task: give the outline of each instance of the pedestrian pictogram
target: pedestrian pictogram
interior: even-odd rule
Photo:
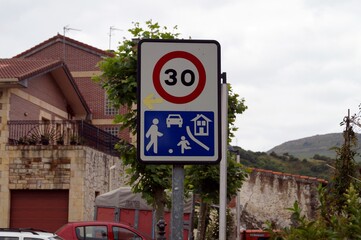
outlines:
[[[186,40],[140,40],[138,47],[138,125],[137,137],[138,159],[143,162],[156,163],[185,163],[189,164],[210,163],[217,163],[220,159],[220,62],[219,57],[220,47],[217,41]]]
[[[147,145],[146,148],[147,151],[149,151],[152,147],[155,154],[158,152],[158,137],[162,137],[163,135],[162,133],[158,131],[158,126],[159,120],[156,118],[155,117],[152,121],[152,125],[151,126],[148,130],[146,134],[146,138],[150,138],[150,140]]]

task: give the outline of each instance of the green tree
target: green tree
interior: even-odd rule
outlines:
[[[327,204],[324,208],[321,208],[321,214],[323,218],[327,223],[332,224],[332,220],[335,215],[339,215],[343,210],[343,208],[346,203],[347,199],[345,193],[349,188],[351,184],[359,189],[359,182],[356,169],[357,164],[354,159],[356,155],[357,140],[357,136],[353,129],[354,122],[353,124],[354,119],[349,116],[346,116],[341,124],[346,126],[343,133],[344,142],[342,146],[335,148],[336,153],[336,157],[333,176],[325,191],[322,196]]]
[[[201,240],[206,238],[207,226],[207,219],[209,219],[210,209],[211,204],[219,204],[219,188],[220,172],[219,165],[209,165],[205,166],[193,165],[186,167],[186,184],[187,188],[200,196],[200,206],[198,222],[198,235],[197,239]],[[234,156],[228,154],[227,160],[228,164],[227,169],[227,199],[229,200],[236,195],[239,188],[240,188],[247,174],[241,164],[236,163]],[[233,93],[231,86],[229,84],[228,87],[228,145],[231,141],[231,138],[234,137],[234,133],[237,129],[234,125],[237,114],[243,113],[247,108],[244,103],[244,99],[240,99],[238,94]]]
[[[354,159],[356,153],[355,149],[357,144],[357,140],[356,135],[353,129],[353,125],[359,125],[355,115],[354,117],[347,116],[341,124],[346,126],[343,133],[344,143],[340,148],[335,148],[337,153],[334,174],[332,179],[326,187],[319,187],[319,201],[320,199],[319,216],[314,220],[310,220],[301,214],[301,210],[296,202],[291,210],[292,212],[293,225],[274,235],[274,239],[286,239],[284,240],[303,239],[315,240],[324,239],[361,239],[361,224],[360,181],[356,169],[356,165]]]
[[[304,240],[302,239],[315,240],[344,239],[346,240],[361,239],[361,210],[360,195],[359,193],[352,183],[351,183],[342,196],[346,201],[338,213],[334,213],[328,220],[321,215],[316,220],[310,220],[301,214],[301,209],[296,201],[293,207],[289,209],[292,213],[293,225],[284,229],[281,231],[273,232],[272,228],[269,230],[272,235],[272,239],[287,240]],[[325,210],[329,209],[327,198],[325,198],[325,194],[327,194],[324,188],[320,187],[319,189],[320,199],[320,209]]]
[[[135,105],[137,102],[137,84],[136,80],[137,62],[137,42],[141,39],[174,39],[178,37],[180,33],[174,33],[177,29],[176,25],[170,32],[166,27],[160,27],[158,23],[153,23],[151,20],[146,22],[145,28],[141,27],[139,23],[134,23],[134,27],[128,31],[133,35],[133,39],[129,40],[125,39],[114,53],[114,57],[109,57],[100,62],[99,66],[102,71],[102,75],[98,77],[94,78],[106,91],[109,99],[115,107],[126,107],[128,111],[115,117],[115,122],[121,123],[121,129],[128,129],[135,136],[137,127],[136,120],[137,115]],[[163,215],[164,205],[166,202],[166,195],[164,190],[171,188],[171,166],[167,165],[146,165],[139,163],[136,159],[136,147],[132,144],[122,140],[117,146],[123,163],[128,167],[127,172],[130,176],[130,183],[134,192],[140,192],[147,201],[155,207],[157,220]],[[241,113],[248,108],[244,104],[244,99],[239,99],[239,95],[232,92],[230,85],[228,85],[229,90],[228,105],[229,138],[235,135],[232,133],[238,129],[234,125],[236,119],[236,115]],[[242,171],[239,165],[232,162],[229,172],[229,188],[237,189],[243,179]],[[213,171],[218,171],[216,166],[207,166],[204,168],[209,170],[208,175],[217,178]],[[214,185],[208,192],[209,193],[219,187],[219,176]],[[236,190],[228,190],[230,194]],[[198,166],[204,172],[203,166]],[[216,194],[211,198],[218,198]],[[195,181],[194,184],[202,184]]]
[[[138,22],[134,23],[134,27],[128,30],[132,35],[133,39],[125,39],[114,53],[114,57],[110,57],[105,59],[99,63],[99,67],[103,75],[93,78],[106,90],[108,98],[112,103],[114,107],[119,108],[122,106],[127,108],[126,113],[115,116],[115,123],[121,123],[121,129],[127,129],[135,136],[137,127],[136,122],[137,113],[134,106],[137,102],[137,83],[136,79],[137,63],[137,40],[142,39],[175,39],[180,34],[175,32],[177,29],[176,25],[170,32],[166,27],[161,28],[158,23],[153,23],[151,20],[146,22],[145,28],[142,28]],[[167,197],[164,190],[171,188],[171,166],[165,165],[146,165],[139,163],[136,159],[136,147],[123,139],[117,146],[124,165],[128,166],[126,172],[130,177],[129,185],[131,185],[134,192],[138,192],[156,209],[156,218],[158,221],[164,212],[164,207],[167,201]]]
[[[197,239],[201,240],[205,239],[207,230],[207,219],[209,219],[210,209],[211,204],[219,204],[219,188],[220,172],[219,165],[207,165],[203,166],[199,165],[186,166],[186,185],[188,190],[192,191],[200,197],[200,205],[198,221],[198,235]],[[243,167],[234,160],[234,157],[229,155],[228,157],[227,176],[227,199],[230,200],[236,195],[238,190],[241,186],[246,176],[246,172]]]
[[[235,123],[237,115],[241,114],[248,108],[245,104],[245,100],[244,98],[240,98],[239,94],[233,92],[233,90],[230,84],[228,84],[228,145],[231,141],[233,137],[234,139],[234,134],[238,129],[235,125]]]

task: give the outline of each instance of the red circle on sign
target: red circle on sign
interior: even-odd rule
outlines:
[[[159,59],[154,68],[153,73],[153,83],[156,90],[161,97],[170,102],[177,104],[182,104],[190,102],[197,98],[202,92],[205,86],[206,80],[206,73],[203,65],[198,58],[191,54],[187,52],[181,51],[175,51],[168,53]],[[191,93],[185,96],[174,96],[170,94],[165,90],[161,84],[160,79],[160,73],[163,66],[169,61],[176,58],[183,58],[193,63],[197,69],[199,77],[198,85],[196,87]]]

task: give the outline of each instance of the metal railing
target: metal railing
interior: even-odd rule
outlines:
[[[32,120],[21,120],[8,121],[9,131],[9,139],[8,144],[11,145],[83,145],[91,147],[108,154],[115,156],[120,155],[114,148],[115,144],[119,142],[119,138],[111,134],[84,121],[80,120],[73,121],[69,120],[40,121]]]

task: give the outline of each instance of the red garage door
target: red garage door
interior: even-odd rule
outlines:
[[[68,222],[68,209],[69,195],[68,190],[11,190],[11,199],[10,222],[10,227],[19,228],[17,227],[28,228],[36,228],[54,232],[63,225]]]

